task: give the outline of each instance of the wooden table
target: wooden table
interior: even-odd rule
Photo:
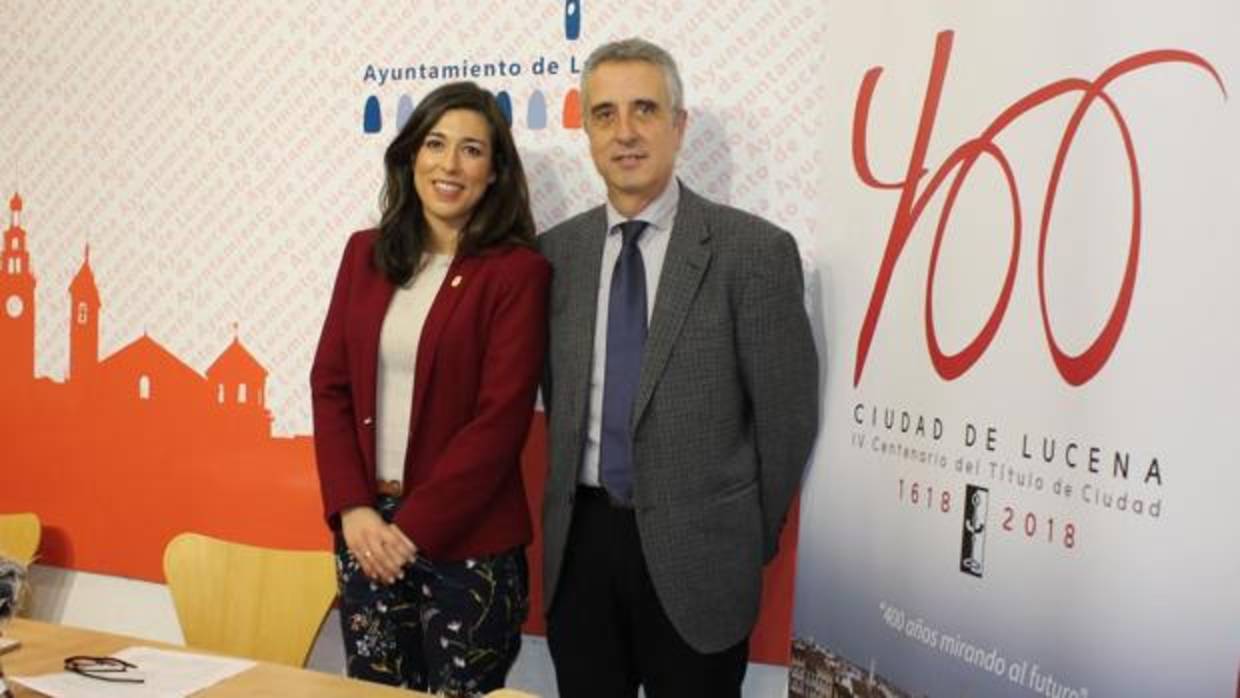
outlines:
[[[22,646],[1,656],[0,660],[6,676],[28,676],[63,671],[63,658],[74,655],[108,655],[129,647],[137,645],[185,651],[184,647],[123,636],[24,619],[13,619],[3,630],[4,636],[19,639]],[[336,675],[263,662],[259,662],[256,666],[195,695],[212,697],[281,698],[334,698],[367,697],[414,698],[425,694],[349,679]],[[10,687],[18,698],[31,698],[40,695],[10,680]]]

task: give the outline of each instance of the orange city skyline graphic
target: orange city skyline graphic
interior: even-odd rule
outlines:
[[[9,201],[9,220],[0,254],[0,390],[7,408],[4,416],[6,479],[0,494],[0,510],[35,510],[45,525],[39,561],[63,567],[162,581],[162,550],[167,541],[185,529],[258,544],[300,548],[326,548],[331,541],[323,525],[311,436],[273,437],[265,396],[268,371],[245,346],[237,331],[202,375],[145,332],[105,357],[99,355],[99,328],[105,303],[91,266],[89,244],[69,285],[69,371],[62,382],[35,375],[37,280],[22,221],[23,199],[16,192]]]

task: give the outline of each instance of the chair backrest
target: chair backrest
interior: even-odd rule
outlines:
[[[0,514],[0,553],[24,565],[29,565],[33,560],[38,549],[41,537],[41,524],[36,514],[30,513],[18,513],[16,514]]]
[[[217,652],[303,667],[337,591],[334,558],[329,552],[277,550],[229,542],[194,533],[182,533],[169,542],[164,553],[164,572],[187,645]]]

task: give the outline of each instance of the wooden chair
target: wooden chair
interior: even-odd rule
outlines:
[[[38,516],[33,513],[19,513],[15,514],[0,514],[0,553],[24,565],[29,565],[35,558],[41,538],[41,525]]]
[[[326,551],[295,551],[270,549],[229,542],[194,533],[182,533],[169,542],[164,553],[164,572],[187,645],[217,652],[300,667],[304,665],[337,591],[334,556]]]

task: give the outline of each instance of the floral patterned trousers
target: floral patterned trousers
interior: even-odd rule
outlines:
[[[389,585],[367,579],[347,549],[339,533],[335,545],[340,595],[340,611],[349,677],[449,696],[479,696],[503,686],[505,677],[517,657],[521,643],[520,628],[528,613],[528,569],[523,549],[517,548],[500,554],[457,561],[433,562],[421,556],[404,568],[404,577]],[[375,508],[389,521],[400,500],[380,496]]]

